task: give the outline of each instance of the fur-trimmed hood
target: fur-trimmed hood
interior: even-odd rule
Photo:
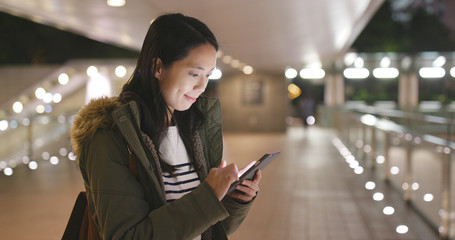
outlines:
[[[91,100],[87,105],[82,108],[74,118],[72,127],[70,132],[72,145],[74,153],[79,159],[81,152],[82,146],[87,142],[91,140],[97,129],[102,128],[110,128],[114,126],[114,120],[112,114],[113,111],[121,105],[117,97],[102,97],[102,98]]]

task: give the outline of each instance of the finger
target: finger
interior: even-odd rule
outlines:
[[[257,184],[259,184],[260,181],[262,177],[262,172],[261,170],[257,170],[254,178],[253,181],[254,182]]]
[[[238,172],[239,172],[237,167],[236,164],[232,163],[233,164],[230,164],[226,167],[229,168],[229,172],[230,170],[235,180],[239,180]]]
[[[235,191],[228,195],[228,196],[239,201],[246,203],[251,201],[254,197],[255,196],[251,196]]]
[[[222,160],[219,166],[218,167],[218,168],[222,168],[226,167],[226,161],[224,160]]]
[[[255,188],[247,186],[242,184],[240,184],[236,186],[236,190],[237,190],[244,193],[244,194],[249,196],[252,197],[256,196],[256,193],[258,189],[257,184]]]
[[[251,189],[255,192],[258,192],[259,190],[259,185],[253,181],[247,180],[242,180],[241,185],[242,185]]]

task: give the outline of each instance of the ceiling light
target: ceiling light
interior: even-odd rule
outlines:
[[[423,78],[441,78],[445,76],[445,71],[443,68],[437,67],[424,67],[419,70],[419,75]]]
[[[230,62],[231,62],[233,58],[231,56],[227,55],[226,55],[222,57],[222,62],[226,64],[230,64]]]
[[[87,74],[88,76],[93,78],[94,77],[98,74],[98,70],[95,66],[91,66],[87,68]]]
[[[325,72],[323,69],[319,68],[302,68],[299,74],[303,79],[321,79],[325,76]]]
[[[364,68],[348,68],[343,71],[343,73],[344,77],[350,79],[364,79],[368,77],[369,75],[369,73],[368,69]]]
[[[216,80],[220,79],[222,75],[222,74],[221,70],[220,70],[216,68],[212,71],[212,73],[209,77],[209,79]]]
[[[57,93],[53,95],[52,100],[54,103],[59,103],[62,99],[62,95],[58,93]]]
[[[126,69],[125,67],[120,65],[121,66],[117,66],[115,69],[115,75],[120,78],[125,77],[126,75],[127,70]]]
[[[354,66],[358,68],[362,68],[364,65],[364,60],[360,57],[358,57],[355,59]]]
[[[65,73],[61,73],[58,77],[58,82],[62,85],[66,85],[69,81],[69,76]]]
[[[45,95],[46,92],[43,88],[39,87],[41,88],[37,88],[35,91],[35,96],[39,99],[43,99],[43,98]]]
[[[243,73],[248,75],[253,73],[254,70],[253,67],[247,65],[247,67],[246,65],[243,69]]]
[[[0,129],[1,131],[5,131],[8,127],[8,121],[6,120],[1,120],[0,123]]]
[[[394,208],[390,206],[387,206],[383,208],[383,213],[386,215],[392,215],[395,211],[395,209]]]
[[[238,68],[240,65],[240,61],[236,59],[233,59],[230,64],[232,64],[230,65],[234,68]]]
[[[21,102],[17,101],[13,104],[12,108],[15,113],[19,113],[22,112],[23,108],[23,104]]]
[[[111,6],[112,7],[121,7],[125,5],[126,3],[126,1],[124,0],[107,0],[107,5]]]
[[[357,57],[357,54],[353,52],[349,52],[351,53],[346,53],[344,57],[344,62],[346,66],[348,66],[352,65]]]
[[[289,79],[292,79],[296,77],[298,73],[296,72],[298,71],[293,68],[287,68],[285,71],[285,77]]]
[[[455,77],[455,67],[452,67],[450,70],[450,75],[453,77]]]
[[[52,102],[53,98],[53,95],[50,93],[46,93],[43,98],[43,102],[48,103]]]
[[[397,225],[396,231],[397,233],[404,234],[408,232],[408,227],[405,225],[399,225],[398,227]]]
[[[440,56],[433,61],[433,66],[436,67],[442,67],[446,62],[446,58],[444,56]]]
[[[379,68],[375,68],[373,71],[373,76],[380,79],[389,79],[398,77],[399,73],[398,69],[394,68],[385,67],[381,67]]]
[[[37,105],[35,109],[37,113],[44,113],[45,111],[45,107],[42,105]]]
[[[391,61],[389,57],[386,56],[382,58],[380,62],[380,66],[383,68],[388,68],[390,65]]]

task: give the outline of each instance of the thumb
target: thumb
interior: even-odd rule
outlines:
[[[224,160],[223,159],[218,167],[219,168],[224,168],[226,165],[226,161]]]

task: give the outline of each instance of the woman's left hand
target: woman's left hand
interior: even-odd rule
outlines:
[[[252,180],[242,180],[241,183],[236,186],[236,191],[232,192],[228,196],[239,202],[243,203],[247,203],[251,201],[257,194],[259,190],[259,183],[262,176],[261,170],[257,170],[255,176]]]

